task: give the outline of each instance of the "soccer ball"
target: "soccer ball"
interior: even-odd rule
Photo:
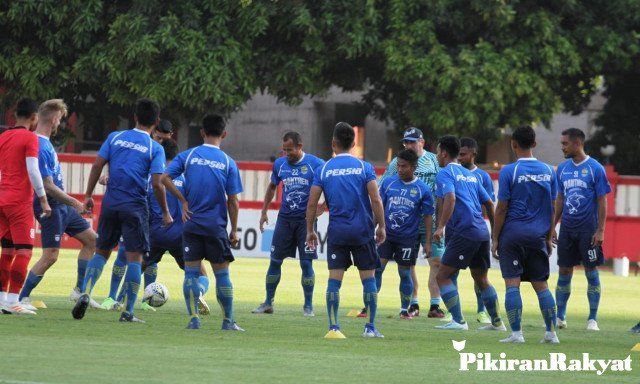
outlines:
[[[169,298],[169,294],[168,290],[165,285],[155,282],[150,284],[145,288],[143,296],[143,302],[147,302],[150,306],[155,307],[159,307],[163,305],[167,302]]]

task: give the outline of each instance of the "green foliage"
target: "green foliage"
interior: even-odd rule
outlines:
[[[104,107],[124,112],[140,96],[156,98],[168,114],[192,117],[211,110],[227,113],[238,109],[257,91],[268,92],[287,104],[299,103],[303,96],[323,95],[334,84],[346,90],[365,92],[362,101],[378,118],[393,120],[399,129],[408,124],[417,125],[434,134],[449,132],[474,135],[490,140],[499,128],[546,120],[561,109],[579,112],[597,89],[597,79],[630,71],[638,63],[640,3],[636,0],[570,0],[559,2],[528,0],[505,1],[499,0],[342,0],[320,1],[189,0],[179,1],[141,0],[106,2],[95,0],[29,0],[0,3],[0,83],[6,91],[1,97],[5,105],[26,94],[36,98],[64,97],[74,110],[88,113]]]

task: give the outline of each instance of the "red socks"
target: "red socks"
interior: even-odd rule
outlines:
[[[32,249],[17,249],[15,252],[15,256],[13,262],[11,266],[10,275],[10,281],[8,293],[19,294],[22,288],[27,275],[28,270],[28,266],[32,255]]]
[[[0,256],[0,292],[7,292],[9,284],[10,278],[10,272],[11,268],[14,258],[14,248],[3,247]]]

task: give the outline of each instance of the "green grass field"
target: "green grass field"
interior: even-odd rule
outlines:
[[[220,330],[221,318],[213,288],[206,296],[214,312],[203,320],[203,329],[194,332],[184,329],[187,323],[182,294],[182,274],[169,255],[160,265],[158,280],[168,286],[171,296],[170,301],[155,313],[137,312],[147,324],[118,324],[118,313],[90,310],[83,321],[72,320],[68,295],[75,280],[75,254],[66,250],[31,297],[45,301],[49,308],[40,310],[35,317],[0,316],[0,339],[3,343],[0,358],[0,383],[152,383],[309,382],[338,383],[351,382],[388,383],[406,380],[439,383],[548,383],[552,380],[568,383],[591,383],[596,380],[620,383],[638,383],[640,379],[640,354],[629,351],[640,339],[626,331],[640,319],[639,303],[640,279],[615,277],[609,272],[602,273],[603,291],[599,320],[601,332],[588,334],[584,329],[587,315],[586,282],[581,272],[575,275],[568,316],[569,328],[559,332],[560,346],[538,344],[544,330],[536,298],[530,286],[523,286],[524,317],[523,326],[527,343],[523,345],[501,345],[497,340],[508,333],[478,333],[475,319],[475,301],[470,275],[466,271],[460,278],[463,310],[472,328],[467,332],[438,331],[433,329],[440,321],[421,317],[406,322],[398,318],[398,280],[394,265],[388,266],[379,300],[379,328],[386,338],[373,340],[360,337],[364,320],[345,316],[348,310],[362,307],[361,286],[355,270],[348,271],[341,292],[341,321],[346,340],[323,340],[327,325],[324,300],[327,272],[325,262],[316,262],[315,318],[303,318],[299,268],[296,261],[286,261],[276,300],[276,312],[272,315],[251,315],[250,310],[264,299],[264,276],[268,263],[266,259],[239,258],[232,266],[231,273],[234,285],[236,319],[246,333],[224,333]],[[633,373],[606,372],[602,377],[593,372],[459,372],[459,357],[450,340],[467,340],[465,352],[506,352],[509,358],[547,359],[547,352],[564,352],[571,358],[580,358],[583,352],[591,352],[592,358],[623,359],[630,353],[633,360]],[[93,295],[100,302],[107,294],[111,268],[110,261]],[[418,267],[422,280],[422,303],[427,303],[426,284],[427,268]],[[498,272],[490,274],[503,302],[504,288]],[[552,276],[552,289],[557,276]]]

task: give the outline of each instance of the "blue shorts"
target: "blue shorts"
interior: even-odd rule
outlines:
[[[549,258],[544,239],[541,239],[538,246],[534,247],[522,245],[506,236],[501,236],[499,240],[498,249],[498,253],[501,271],[503,278],[507,279],[519,277],[522,281],[538,282],[536,281],[547,281],[550,273]]]
[[[271,259],[278,260],[283,260],[290,257],[295,259],[296,255],[296,250],[298,250],[300,259],[317,259],[317,252],[306,246],[306,219],[289,219],[278,217],[272,239],[271,250]]]
[[[336,245],[328,242],[327,247],[327,255],[328,269],[342,269],[347,270],[351,265],[355,265],[358,270],[373,270],[378,268],[381,266],[378,254],[376,250],[376,245],[374,240],[372,240],[368,243],[356,246],[340,245]]]
[[[445,245],[443,240],[438,241],[432,241],[430,258],[440,258],[444,255],[445,251]],[[424,245],[426,241],[426,233],[420,233],[416,246],[419,247]]]
[[[604,254],[601,246],[592,246],[591,243],[593,233],[583,232],[577,232],[565,231],[561,229],[558,238],[557,250],[558,256],[558,267],[573,267],[581,264],[585,267],[592,268],[604,264]]]
[[[149,264],[159,263],[166,252],[169,252],[173,257],[180,268],[180,269],[184,270],[183,248],[181,244],[180,246],[169,248],[160,247],[156,247],[152,246],[150,252],[146,253],[143,257],[142,270],[144,271]],[[180,240],[180,245],[182,242]]]
[[[400,266],[415,266],[419,250],[420,243],[410,239],[407,241],[403,241],[387,240],[377,248],[378,253],[381,259],[393,260]]]
[[[490,240],[472,240],[459,236],[446,236],[446,249],[441,259],[441,263],[450,267],[458,269],[465,269],[468,267],[471,269],[483,269],[485,270],[490,268]]]
[[[60,248],[61,239],[64,232],[72,237],[89,229],[90,225],[76,210],[69,206],[65,205],[55,205],[51,207],[52,211],[51,216],[44,218],[40,218],[42,211],[38,203],[34,209],[35,216],[41,227],[42,248]]]
[[[149,251],[149,234],[148,211],[145,207],[138,210],[124,211],[112,210],[103,206],[100,214],[98,226],[98,235],[96,248],[100,250],[112,250],[117,244],[121,236],[124,241],[128,252],[138,252],[145,253]]]
[[[234,258],[232,254],[229,239],[225,236],[217,236],[203,235],[187,232],[183,232],[183,242],[184,250],[183,257],[185,262],[206,260],[215,264],[220,264],[226,262],[233,262]]]

